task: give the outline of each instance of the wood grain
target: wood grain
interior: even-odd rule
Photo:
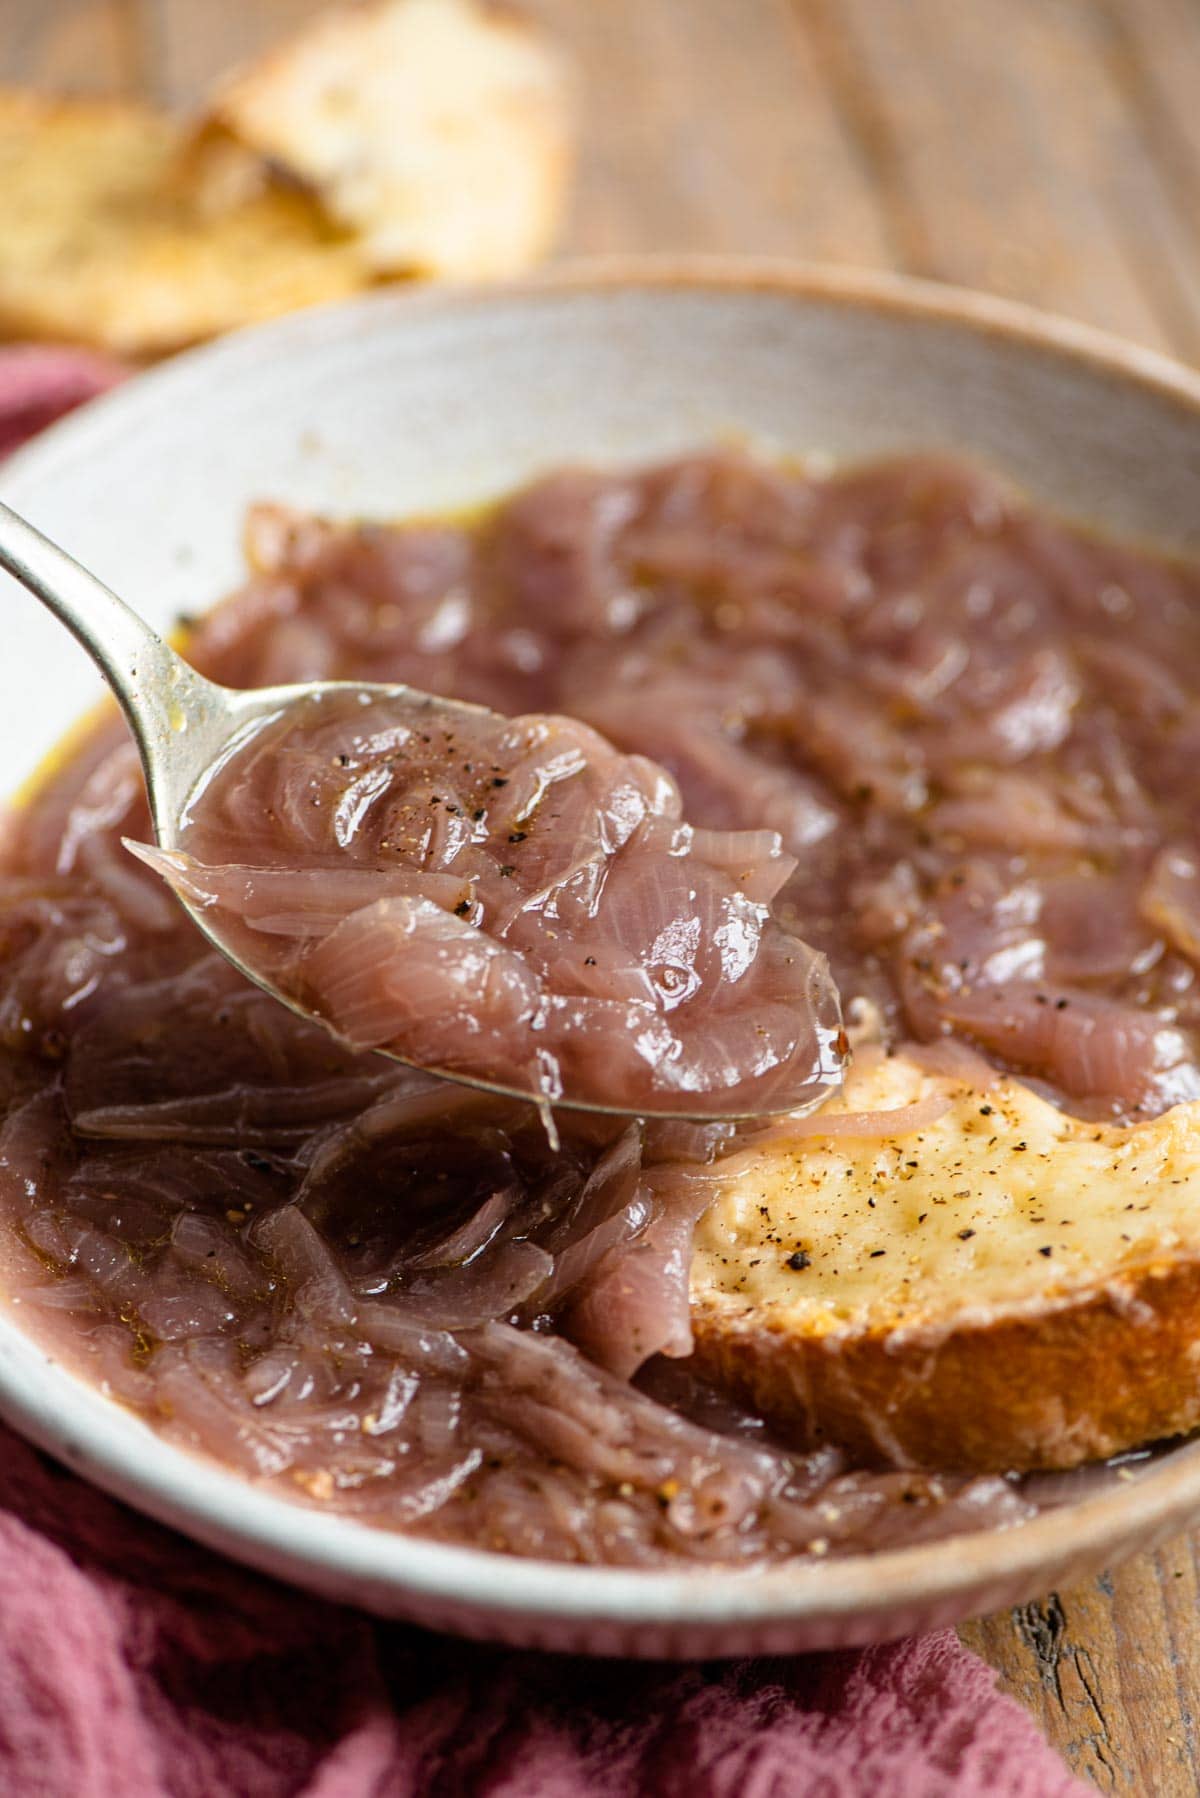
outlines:
[[[901,210],[911,271],[1035,302],[1163,347],[1167,340],[1158,308],[1138,276],[1107,207],[1109,76],[1074,9],[1043,0],[913,0],[900,7],[876,0],[796,0],[801,17],[822,36],[849,75],[842,77],[889,161],[891,189]]]
[[[145,90],[145,72],[143,54],[145,21],[134,0],[76,0],[70,5],[55,4],[53,0],[3,0],[3,16],[0,34],[0,78],[7,82],[27,83],[75,91],[132,93]]]
[[[1111,67],[1144,142],[1151,147],[1168,179],[1172,181],[1193,221],[1200,217],[1200,66],[1200,33],[1194,0],[1098,0],[1092,11],[1093,25],[1107,40]]]
[[[140,0],[143,36],[150,47],[149,72],[155,98],[168,105],[185,110],[198,102],[214,79],[241,60],[261,52],[324,9],[320,0]]]
[[[645,0],[599,5],[589,0],[526,0],[587,74],[579,93],[584,152],[565,250],[586,254],[634,250],[742,251],[864,263],[888,260],[883,213],[870,176],[821,78],[819,64],[784,0]]]
[[[523,0],[561,41],[580,69],[581,168],[561,248],[570,255],[632,250],[751,251],[893,267],[975,285],[1062,311],[1200,360],[1200,0],[575,0]],[[1200,1569],[1191,1537],[1085,1585],[963,1627],[962,1637],[996,1668],[1002,1684],[1033,1713],[1073,1769],[1103,1791],[1143,1798],[1191,1798],[1200,1788]],[[193,105],[220,70],[267,45],[321,8],[321,0],[3,0],[0,79],[96,91],[137,92],[181,109]]]
[[[1191,1798],[1200,1788],[1197,1729],[1200,1724],[1200,1612],[1195,1539],[1183,1536],[1156,1554],[1140,1556],[1080,1587],[961,1627],[961,1638],[998,1669],[1001,1686],[1030,1710],[1074,1770],[1105,1792],[1149,1798]]]

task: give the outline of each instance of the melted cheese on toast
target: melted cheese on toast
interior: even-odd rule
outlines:
[[[699,1359],[803,1441],[840,1439],[876,1458],[948,1466],[1064,1466],[1200,1422],[1200,1104],[1188,1103],[1135,1126],[1100,1125],[1071,1118],[1013,1079],[982,1086],[874,1052],[852,1068],[842,1095],[809,1120],[783,1122],[752,1147],[720,1164],[720,1195],[698,1227],[690,1284]],[[940,1099],[944,1109],[901,1135],[859,1137],[819,1133],[850,1112],[885,1110]]]

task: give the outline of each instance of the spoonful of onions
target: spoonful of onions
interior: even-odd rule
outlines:
[[[672,776],[567,717],[510,717],[401,686],[336,681],[235,692],[202,678],[104,584],[8,508],[0,505],[0,562],[72,632],[106,677],[130,724],[143,762],[156,843],[127,846],[169,884],[204,935],[252,981],[348,1042],[446,1077],[542,1105],[657,1117],[734,1118],[813,1109],[840,1086],[846,1051],[837,994],[825,959],[783,928],[770,907],[796,866],[772,831],[706,831],[686,824]]]

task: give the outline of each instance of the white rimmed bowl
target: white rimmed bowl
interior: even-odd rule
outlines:
[[[766,452],[857,458],[903,449],[940,448],[986,460],[1052,507],[1171,548],[1200,550],[1200,379],[1154,355],[1005,304],[885,277],[696,264],[583,271],[500,292],[384,294],[265,326],[165,364],[54,428],[0,473],[0,494],[80,556],[160,626],[211,603],[240,576],[239,529],[246,503],[261,496],[342,512],[392,515],[450,508],[500,494],[555,463],[643,460],[733,437]],[[879,1639],[1025,1599],[1162,1539],[1200,1513],[1200,1442],[1163,1453],[1146,1470],[1022,1526],[859,1559],[747,1570],[643,1573],[522,1561],[381,1532],[284,1499],[165,1444],[136,1418],[87,1387],[20,1331],[16,1310],[0,1310],[0,1413],[26,1436],[128,1502],[253,1566],[379,1613],[523,1645],[648,1656],[778,1652]],[[3,581],[6,652],[0,665],[0,755],[12,791],[97,693],[89,663],[26,595]]]

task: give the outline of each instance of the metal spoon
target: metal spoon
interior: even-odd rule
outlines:
[[[350,692],[410,709],[415,723],[500,717],[484,708],[435,696],[403,685],[344,682],[317,682],[243,691],[227,689],[200,676],[106,585],[11,509],[0,502],[0,564],[69,629],[104,675],[132,728],[145,775],[155,836],[163,850],[177,850],[188,806],[212,774],[266,722],[325,693]],[[302,1017],[314,1015],[242,957],[207,911],[176,894],[203,935],[245,976]],[[540,1094],[437,1067],[425,1070],[464,1085],[546,1105]],[[628,1116],[627,1109],[567,1097],[555,1104],[567,1109]],[[641,1115],[697,1121],[697,1113],[649,1107]],[[745,1111],[723,1112],[715,1098],[710,1118],[746,1117]],[[419,1065],[384,1048],[378,1052],[409,1065]]]

